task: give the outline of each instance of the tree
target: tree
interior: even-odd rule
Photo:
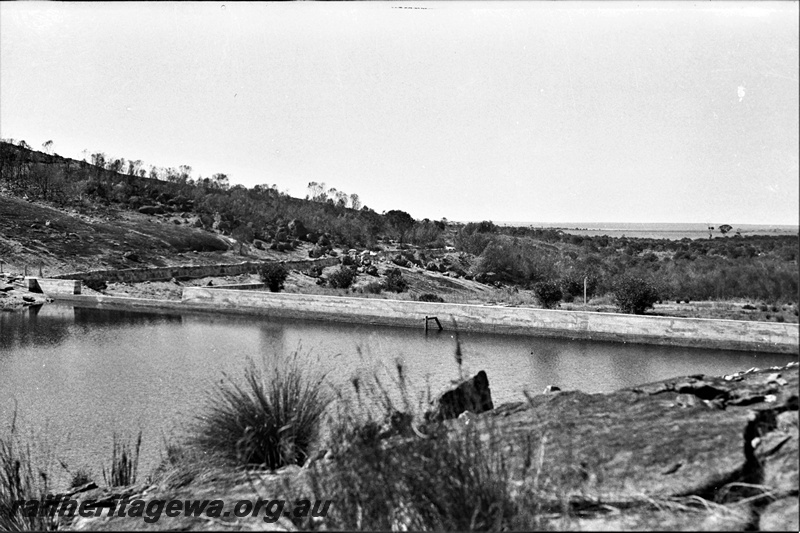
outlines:
[[[128,163],[128,175],[133,176],[139,175],[140,169],[143,163],[141,160],[137,160],[133,161],[129,160]]]
[[[722,224],[724,225],[720,225],[718,229],[724,235],[728,233],[729,231],[733,229],[732,226],[731,226],[727,224]]]
[[[217,188],[223,190],[227,190],[229,187],[229,178],[226,174],[222,173],[215,173],[212,177],[212,187]]]
[[[280,292],[284,287],[285,280],[287,279],[289,273],[283,265],[278,263],[268,263],[262,267],[260,274],[262,280],[272,292]]]
[[[325,191],[326,184],[324,182],[320,183],[313,181],[308,184],[310,200],[316,202],[325,203],[327,199],[327,195]]]
[[[355,210],[359,210],[361,207],[361,203],[358,194],[354,193],[350,195],[351,208]]]
[[[614,293],[615,299],[618,307],[621,312],[635,314],[644,314],[645,310],[653,307],[654,303],[659,300],[659,293],[655,286],[649,281],[642,278],[623,276],[616,285]]]
[[[231,233],[231,237],[235,239],[239,242],[239,254],[242,255],[243,248],[244,244],[250,244],[254,239],[254,230],[249,226],[244,224],[235,228]]]
[[[402,275],[402,273],[399,268],[394,268],[387,271],[386,274],[385,287],[387,291],[399,293],[405,291],[408,285]]]
[[[51,155],[52,153],[53,142],[52,140],[48,140],[41,145],[43,149],[46,154]]]
[[[403,243],[405,237],[408,231],[413,227],[415,222],[411,215],[401,210],[390,210],[385,215],[388,225],[396,231],[400,243]]]
[[[342,265],[335,271],[328,275],[328,284],[333,288],[341,288],[345,289],[350,287],[356,278],[355,272],[349,267]]]
[[[179,168],[179,182],[184,184],[188,182],[190,178],[192,171],[192,167],[188,165],[181,165]]]
[[[558,284],[551,281],[543,281],[533,285],[533,291],[542,306],[546,309],[551,309],[555,307],[558,302],[562,299],[562,292],[560,287]]]

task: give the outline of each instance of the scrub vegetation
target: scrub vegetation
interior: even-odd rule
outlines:
[[[797,235],[741,235],[732,225],[722,224],[706,238],[679,240],[576,235],[557,229],[499,226],[490,221],[463,224],[440,220],[416,220],[400,209],[378,213],[365,206],[357,194],[348,194],[319,182],[309,182],[307,198],[293,198],[273,185],[231,186],[227,175],[193,176],[191,167],[163,168],[145,165],[142,161],[87,152],[86,160],[78,161],[54,155],[52,142],[44,152],[34,150],[23,141],[0,141],[0,201],[9,216],[0,221],[0,253],[8,265],[54,264],[62,273],[103,267],[124,268],[176,264],[335,257],[341,259],[341,268],[324,276],[317,273],[309,291],[350,291],[363,296],[414,299],[430,292],[450,303],[481,302],[569,309],[586,298],[589,310],[665,314],[797,323],[799,241]],[[278,270],[264,278],[272,291],[303,287],[289,276],[283,285]],[[712,315],[702,303],[733,303],[716,306]],[[631,296],[638,290],[640,303],[632,303]],[[777,310],[761,312],[762,305]]]

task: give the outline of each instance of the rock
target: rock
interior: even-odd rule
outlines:
[[[561,390],[558,386],[550,385],[544,389],[544,393],[547,394],[547,393],[560,392]]]
[[[792,498],[784,498],[769,504],[761,513],[758,526],[758,530],[763,531],[796,531],[800,530],[800,522],[798,518],[800,511],[797,497]]]
[[[431,421],[441,421],[455,418],[465,411],[470,411],[477,414],[494,409],[487,374],[482,370],[473,377],[463,381],[454,388],[443,393],[434,401],[432,409],[426,413],[425,418]]]
[[[264,250],[266,247],[264,241],[257,239],[256,238],[253,242],[254,247],[260,250]]]
[[[135,252],[131,251],[128,251],[123,254],[123,258],[134,262],[138,262],[139,261],[139,257],[138,256]]]
[[[296,238],[300,238],[306,236],[308,233],[308,229],[304,226],[303,222],[298,219],[293,219],[288,223],[288,228],[292,236]]]
[[[0,292],[5,292],[10,291],[14,289],[14,286],[12,285],[0,285]]]

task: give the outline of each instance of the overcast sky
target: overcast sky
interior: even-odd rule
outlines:
[[[82,149],[166,167],[189,164],[197,174],[229,173],[233,184],[276,184],[294,196],[305,197],[310,180],[358,195],[374,210],[404,209],[418,219],[566,222],[704,222],[738,224],[798,224],[798,39],[798,2],[736,2],[726,3],[595,2],[299,3],[0,3],[0,135],[38,147],[52,139],[56,153],[82,159]]]

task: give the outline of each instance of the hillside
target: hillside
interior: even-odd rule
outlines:
[[[256,260],[291,260],[349,255],[355,260],[341,258],[356,273],[354,288],[371,297],[416,298],[427,293],[454,303],[493,303],[616,311],[618,292],[622,286],[643,287],[648,298],[640,312],[677,316],[798,322],[798,240],[796,235],[720,235],[715,238],[677,240],[577,235],[551,228],[501,227],[489,221],[464,224],[415,219],[400,209],[380,214],[360,204],[359,198],[311,181],[307,199],[293,198],[269,186],[230,186],[222,173],[209,178],[190,178],[190,168],[142,170],[140,161],[129,163],[126,175],[124,160],[92,154],[92,164],[31,150],[27,147],[0,141],[0,258],[7,272],[52,275],[96,269],[231,263]],[[347,293],[349,285],[338,289],[327,284],[331,269],[320,278],[293,273],[287,282],[287,291]],[[379,294],[377,283],[385,283],[387,272],[398,267],[408,283],[406,291]],[[153,292],[152,287],[123,287],[124,294],[150,296],[175,293],[175,287]],[[371,274],[359,258],[368,251],[378,267]]]

